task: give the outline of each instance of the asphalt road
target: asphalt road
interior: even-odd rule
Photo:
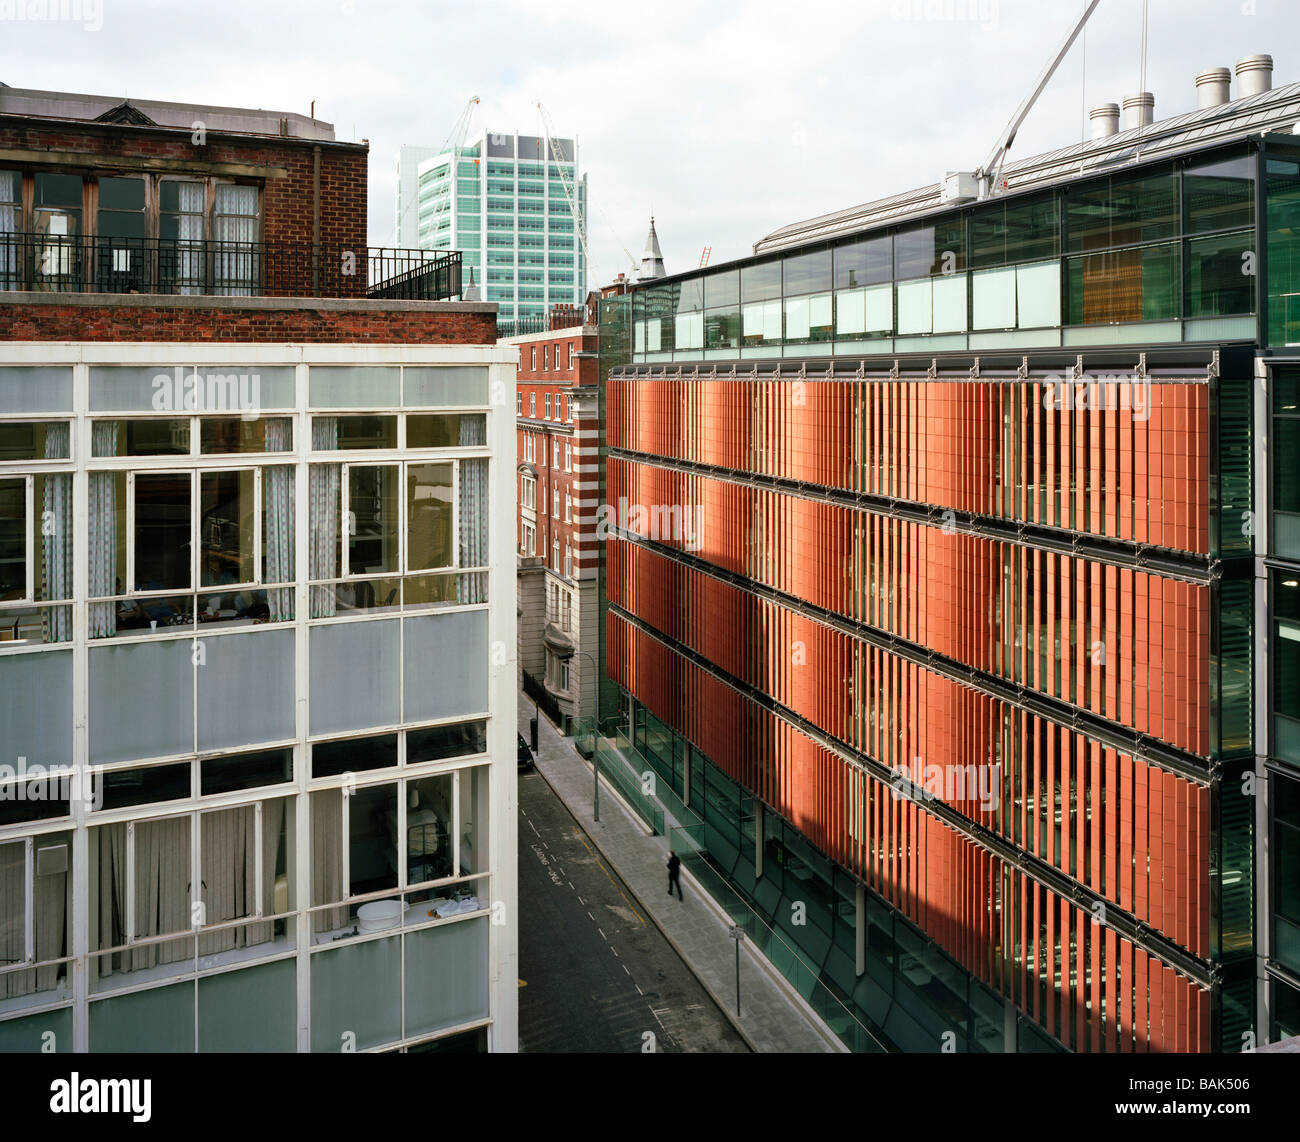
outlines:
[[[539,773],[519,775],[519,859],[520,947],[519,1035],[521,1052],[747,1052],[748,1047],[619,878],[601,858],[587,836]]]

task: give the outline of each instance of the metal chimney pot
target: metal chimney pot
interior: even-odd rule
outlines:
[[[1214,67],[1200,71],[1195,78],[1198,110],[1221,105],[1230,101],[1230,93],[1231,71],[1225,67]]]
[[[1154,117],[1154,96],[1150,91],[1137,94],[1123,98],[1124,129],[1128,130],[1151,125]]]
[[[1238,60],[1235,67],[1238,84],[1238,99],[1267,92],[1272,86],[1273,57],[1268,54],[1256,54]]]
[[[1089,113],[1093,140],[1098,140],[1117,134],[1119,130],[1120,108],[1118,104],[1112,102],[1099,105],[1091,109]]]

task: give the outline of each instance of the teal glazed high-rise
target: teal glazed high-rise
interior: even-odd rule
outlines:
[[[404,166],[416,165],[414,209],[402,203],[398,226],[414,233],[414,244],[423,250],[462,250],[466,289],[472,273],[483,300],[499,304],[499,319],[506,320],[543,316],[557,305],[582,306],[586,295],[586,265],[574,212],[586,231],[588,192],[586,175],[579,172],[576,139],[550,138],[540,136],[483,131],[462,145],[426,158],[419,148],[404,148],[399,156],[399,186],[410,185]]]

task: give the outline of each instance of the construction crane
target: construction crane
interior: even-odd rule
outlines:
[[[1101,0],[1090,0],[1082,14],[1077,20],[1054,56],[1040,74],[1032,91],[1021,104],[1000,136],[997,143],[985,163],[973,173],[978,191],[978,197],[982,199],[1000,191],[1000,175],[1005,158],[1021,125]]]
[[[710,245],[703,248],[701,257],[698,268],[702,269],[706,267],[710,258],[712,248]]]
[[[549,114],[540,100],[536,104],[541,118],[545,140],[546,162],[554,159],[574,223],[575,231],[578,236],[584,265],[591,271],[591,262],[588,250],[586,227],[582,216],[577,206],[576,197],[572,182],[565,169],[563,160],[552,154],[552,124]]]
[[[450,131],[441,148],[439,153],[453,152],[452,171],[454,175],[454,163],[464,145],[470,126],[473,108],[480,103],[480,97],[476,95],[471,97]],[[417,182],[417,192],[404,207],[401,215],[394,223],[394,242],[401,231],[401,225],[410,209],[419,199]]]

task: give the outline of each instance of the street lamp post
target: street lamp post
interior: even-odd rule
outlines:
[[[600,707],[600,681],[595,660],[591,653],[575,649],[572,655],[586,658],[591,664],[595,701],[595,706],[592,730],[593,797],[593,821],[599,822],[599,766],[597,737]]]

